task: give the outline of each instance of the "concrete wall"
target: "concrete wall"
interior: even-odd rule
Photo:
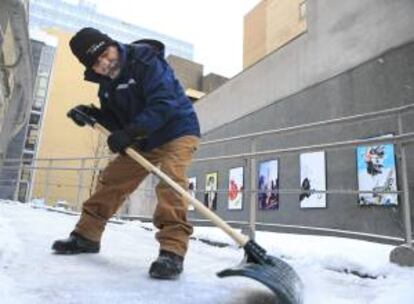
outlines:
[[[3,162],[3,158],[12,158],[20,156],[25,131],[24,127],[28,121],[32,98],[33,90],[33,69],[30,51],[28,28],[28,1],[12,0],[0,1],[0,118],[0,154],[1,158],[0,163],[0,198],[14,199],[15,187],[17,181],[18,169],[10,167],[17,164]]]
[[[203,133],[210,131],[236,119],[240,118],[297,92],[342,73],[391,49],[414,40],[414,2],[410,0],[366,0],[362,1],[356,0],[341,1],[323,0],[307,0],[307,32],[303,35],[263,59],[229,81],[219,89],[204,97],[195,106],[200,118]]]
[[[414,103],[414,43],[406,43],[371,59],[338,75],[269,105],[205,134],[204,140],[229,137],[264,130],[275,129],[400,106]],[[300,209],[298,194],[283,194],[280,198],[280,211],[258,211],[257,221],[260,222],[339,229],[399,237],[403,237],[403,227],[400,207],[359,207],[357,195],[328,194],[326,209]],[[399,129],[395,115],[378,119],[372,119],[358,122],[337,124],[333,126],[313,128],[307,131],[296,132],[283,135],[269,135],[256,138],[258,151],[372,137],[384,134],[397,134]],[[354,147],[326,152],[327,170],[327,189],[346,190],[357,190],[356,156]],[[247,169],[247,160],[235,158],[230,160],[193,163],[188,176],[196,176],[199,190],[204,189],[206,172],[219,171],[219,189],[228,189],[228,169],[238,166],[245,166],[245,185],[248,191],[250,173]],[[299,153],[279,156],[257,157],[258,161],[277,157],[279,162],[280,189],[300,189]],[[204,146],[198,151],[196,158],[211,157],[249,152],[250,140],[239,140],[227,143]],[[249,199],[245,197],[243,211],[228,211],[226,193],[219,194],[217,213],[228,220],[247,220],[249,212]],[[411,144],[408,148],[408,173],[411,197],[414,195],[414,148]],[[414,111],[403,114],[403,126],[404,132],[414,131]],[[244,91],[241,86],[233,86],[233,92],[226,97],[230,99],[235,95],[239,97],[239,91]],[[268,76],[259,72],[255,77],[259,80]],[[235,106],[231,112],[241,111],[242,107]],[[218,95],[224,94],[227,89],[219,89]],[[198,199],[203,200],[203,193],[198,193]],[[194,212],[190,212],[190,217],[198,217]],[[397,176],[401,178],[401,170],[397,170]],[[224,114],[221,110],[216,115]]]
[[[203,77],[202,84],[202,91],[208,94],[209,93],[223,85],[224,83],[228,81],[228,78],[222,76],[217,74],[211,73],[209,73],[209,74]]]
[[[13,165],[10,167],[5,167],[0,173],[0,193],[1,197],[6,199],[17,200],[17,190],[19,182],[19,177],[20,169],[17,162],[15,163],[8,163],[8,165]],[[5,154],[6,159],[18,159],[22,158],[23,154],[24,142],[26,138],[27,126],[26,126],[19,131],[19,132],[10,142],[7,149],[6,156]],[[36,71],[37,72],[44,43],[36,42],[31,40],[31,43],[33,70],[36,75]],[[33,80],[33,86],[34,86],[36,77],[34,75]]]
[[[28,26],[27,1],[13,0],[0,1],[0,29],[2,36],[0,47],[0,154],[5,156],[9,143],[16,134],[21,130],[28,118],[32,98],[33,80],[33,75],[31,58],[29,41]]]

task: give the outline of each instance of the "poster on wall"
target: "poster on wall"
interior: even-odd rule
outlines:
[[[300,170],[301,190],[305,192],[300,193],[299,199],[301,208],[326,208],[326,193],[312,193],[312,191],[326,191],[326,182],[325,151],[318,151],[314,152],[300,154]]]
[[[358,181],[358,186],[360,191],[397,191],[396,176],[396,169],[394,148],[394,144],[377,144],[379,145],[361,146],[357,146],[357,159]],[[360,205],[398,205],[398,198],[397,194],[367,193],[359,194],[359,201]],[[388,135],[385,137],[389,137],[393,135]]]
[[[243,193],[244,185],[243,167],[236,167],[238,168],[234,168],[230,169],[229,174],[228,197],[228,209],[231,210],[241,210],[242,208]]]
[[[188,178],[188,191],[190,195],[194,198],[196,198],[197,184],[196,177],[192,177]],[[190,204],[189,203],[188,210],[193,211],[194,209],[194,207]]]
[[[258,186],[258,199],[259,209],[264,210],[275,210],[279,209],[279,194],[278,192],[279,188],[278,169],[278,160],[268,160],[260,163],[259,167]]]
[[[216,210],[217,206],[217,198],[218,178],[218,173],[216,172],[206,173],[205,193],[204,198],[204,205],[210,209],[212,210]]]

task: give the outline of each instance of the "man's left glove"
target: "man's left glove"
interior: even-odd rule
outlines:
[[[85,114],[90,117],[94,118],[96,121],[99,116],[100,112],[100,110],[99,109],[91,105],[92,106],[83,105],[79,105],[71,109],[67,114],[67,116],[73,120],[77,125],[82,127],[85,126],[85,122],[80,113],[79,115],[79,111]]]
[[[135,126],[131,126],[121,130],[117,130],[113,132],[108,136],[107,143],[110,150],[114,153],[124,153],[125,150],[138,140],[143,138],[146,136],[146,132],[142,129]]]

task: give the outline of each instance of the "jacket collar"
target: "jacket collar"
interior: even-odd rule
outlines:
[[[126,45],[116,42],[116,44],[115,44],[118,49],[120,56],[121,65],[121,69],[120,73],[116,79],[112,79],[108,77],[95,73],[91,68],[87,68],[84,73],[84,80],[100,84],[105,83],[110,83],[111,81],[115,81],[120,78],[121,78],[122,74],[124,74],[126,69],[127,53]]]

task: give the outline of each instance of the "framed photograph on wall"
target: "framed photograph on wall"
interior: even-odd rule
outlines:
[[[242,210],[244,183],[244,167],[236,167],[238,168],[233,168],[229,170],[229,174],[228,195],[228,210]]]
[[[278,167],[278,160],[267,160],[269,161],[264,161],[259,164],[258,187],[258,205],[259,209],[264,210],[275,210],[279,209],[279,195],[278,190],[279,190]]]
[[[194,198],[196,198],[197,185],[197,181],[196,177],[191,177],[189,178],[188,179],[188,191],[190,195]],[[190,204],[189,203],[188,210],[193,211],[194,209],[194,207]]]
[[[325,151],[318,151],[316,152],[304,153],[300,154],[300,172],[301,188],[304,192],[299,195],[300,207],[303,208],[326,208],[326,193],[309,193],[308,191],[316,190],[319,191],[326,191],[326,170]]]
[[[218,179],[218,173],[216,172],[206,173],[205,186],[204,205],[210,209],[212,210],[216,210],[217,208],[217,199]]]
[[[357,163],[358,187],[360,191],[397,191],[396,167],[395,158],[394,145],[385,143],[366,146],[358,146],[356,150],[357,156]],[[360,205],[379,205],[383,206],[392,205],[398,205],[398,198],[397,194],[369,193],[359,194],[359,201]],[[385,137],[392,137],[392,135],[386,135]]]

